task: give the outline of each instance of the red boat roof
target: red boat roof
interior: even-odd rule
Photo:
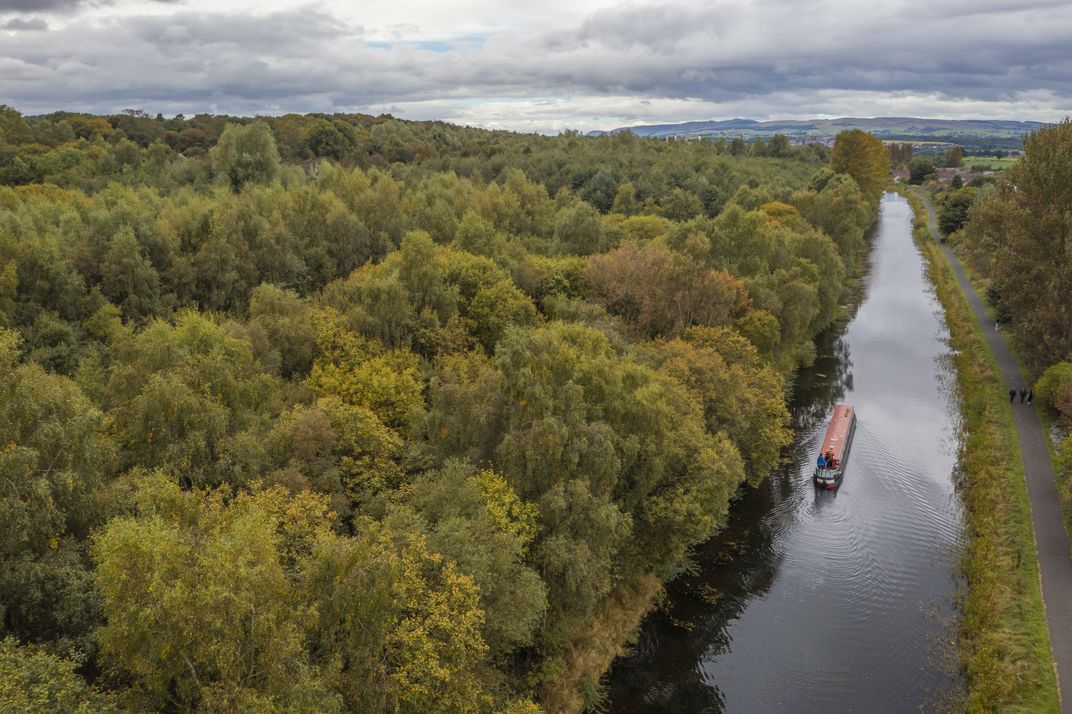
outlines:
[[[825,454],[832,450],[835,459],[841,459],[846,446],[846,440],[854,419],[854,406],[846,404],[837,404],[835,408],[827,431],[823,440],[820,453]]]

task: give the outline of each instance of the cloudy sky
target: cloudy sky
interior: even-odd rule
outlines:
[[[0,101],[29,114],[61,109],[102,112],[133,108],[164,114],[208,112],[243,114],[357,111],[530,131],[607,128],[633,124],[741,117],[760,119],[850,116],[907,116],[1057,120],[1072,113],[1072,2],[1065,0],[726,0],[683,2],[607,2],[603,0],[380,0],[376,2],[261,0],[0,0]]]

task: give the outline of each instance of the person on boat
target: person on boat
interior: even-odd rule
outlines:
[[[817,460],[817,467],[820,469],[825,469],[826,465],[826,462],[823,454],[821,452]]]
[[[833,469],[835,458],[834,460],[834,455],[832,449],[828,449],[825,455],[826,462],[829,467]]]

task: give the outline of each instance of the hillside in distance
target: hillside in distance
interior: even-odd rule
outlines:
[[[856,118],[848,117],[833,119],[784,120],[759,121],[747,119],[733,119],[717,121],[696,121],[673,124],[646,125],[618,128],[608,132],[592,132],[593,134],[616,133],[628,130],[640,136],[670,138],[741,139],[748,141],[780,134],[787,136],[794,143],[816,142],[830,144],[838,132],[851,129],[863,129],[884,140],[896,141],[957,143],[969,148],[1019,149],[1024,135],[1046,126],[1043,122],[1004,120],[955,120],[900,117]]]

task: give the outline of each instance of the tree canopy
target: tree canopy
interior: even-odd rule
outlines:
[[[841,132],[837,135],[831,154],[831,166],[835,172],[846,174],[855,180],[864,196],[870,201],[877,201],[889,179],[890,167],[890,155],[881,140],[867,132],[855,129]]]
[[[814,356],[813,336],[837,320],[874,220],[881,159],[868,137],[840,138],[831,167],[825,148],[788,143],[669,142],[632,136],[526,135],[360,115],[156,118],[136,112],[107,117],[60,113],[35,118],[0,109],[0,709],[174,711],[535,712],[577,681],[598,681],[601,672],[571,673],[598,623],[636,583],[671,578],[687,566],[689,551],[722,527],[736,491],[762,483],[790,439],[787,380]]]

